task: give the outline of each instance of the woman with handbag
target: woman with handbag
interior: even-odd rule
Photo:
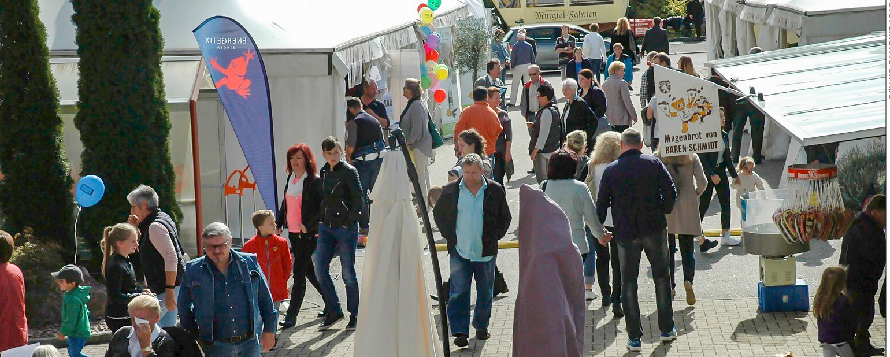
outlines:
[[[306,279],[321,294],[322,290],[314,272],[314,268],[311,257],[316,247],[320,211],[321,195],[320,181],[317,175],[317,165],[309,146],[303,143],[298,143],[289,148],[286,155],[287,159],[286,169],[288,176],[284,189],[285,197],[280,206],[277,214],[276,225],[280,230],[287,229],[293,255],[293,284],[289,307],[284,320],[280,324],[283,329],[287,329],[296,325],[296,318],[301,308],[306,289]],[[325,308],[319,317],[324,317]]]
[[[422,192],[416,193],[418,197],[427,197],[430,187],[429,174],[428,170],[430,162],[430,159],[434,157],[432,136],[429,128],[430,116],[428,111],[424,106],[421,100],[422,92],[420,81],[413,78],[407,78],[403,90],[403,96],[409,100],[400,117],[400,126],[404,133],[408,147],[412,153]]]

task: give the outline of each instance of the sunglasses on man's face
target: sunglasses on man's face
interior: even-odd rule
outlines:
[[[229,240],[227,240],[221,244],[216,245],[214,244],[205,244],[205,250],[208,251],[213,251],[225,249],[228,245],[229,244]]]

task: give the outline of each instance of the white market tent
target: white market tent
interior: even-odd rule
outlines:
[[[726,58],[746,54],[750,48],[757,46],[769,51],[788,47],[793,44],[804,45],[840,39],[867,34],[884,28],[884,10],[886,3],[881,0],[705,0],[706,17],[718,21],[707,21],[708,59]]]
[[[885,57],[886,51],[885,32],[876,32],[869,35],[738,57],[707,62],[707,66],[711,67],[734,87],[747,94],[750,87],[763,94],[764,100],[751,100],[755,107],[766,115],[771,125],[775,124],[792,137],[785,165],[806,161],[799,154],[803,146],[842,142],[886,136]],[[764,143],[776,138],[771,135]]]
[[[360,82],[370,63],[380,64],[380,70],[391,72],[390,85],[402,88],[396,81],[407,73],[419,76],[419,59],[422,53],[418,28],[417,0],[388,0],[384,3],[355,0],[324,1],[316,0],[155,0],[154,4],[161,14],[160,26],[164,40],[164,79],[173,127],[171,134],[171,150],[177,170],[177,197],[187,214],[182,228],[183,242],[187,251],[195,251],[195,238],[199,223],[217,220],[229,222],[235,236],[254,236],[249,217],[255,207],[265,207],[260,196],[249,192],[242,196],[224,196],[223,186],[234,173],[231,184],[238,186],[238,176],[234,171],[244,169],[247,164],[218,96],[206,77],[204,64],[192,30],[208,18],[217,15],[228,16],[238,21],[249,31],[262,54],[268,77],[272,105],[277,172],[280,193],[286,178],[284,167],[286,150],[295,143],[304,142],[310,144],[320,161],[320,140],[330,134],[344,139],[345,89]],[[77,131],[72,122],[77,100],[76,28],[70,19],[74,12],[69,0],[39,0],[40,17],[47,29],[47,45],[51,51],[53,72],[59,87],[66,120],[65,132],[67,156],[77,162],[82,150]],[[471,16],[466,0],[445,0],[437,11],[433,25],[440,28],[453,25],[457,20]],[[398,104],[400,93],[396,93],[393,100]],[[253,180],[248,170],[247,178]]]

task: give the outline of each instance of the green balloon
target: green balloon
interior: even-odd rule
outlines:
[[[421,85],[423,89],[427,89],[430,88],[431,84],[431,81],[429,77],[425,76],[423,76],[421,80]]]
[[[441,0],[429,0],[428,3],[429,8],[434,11],[438,9],[441,5]]]

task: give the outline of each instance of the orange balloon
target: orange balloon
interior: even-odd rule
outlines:
[[[435,91],[434,96],[434,100],[438,103],[443,103],[446,98],[446,93],[443,89],[439,89]]]

